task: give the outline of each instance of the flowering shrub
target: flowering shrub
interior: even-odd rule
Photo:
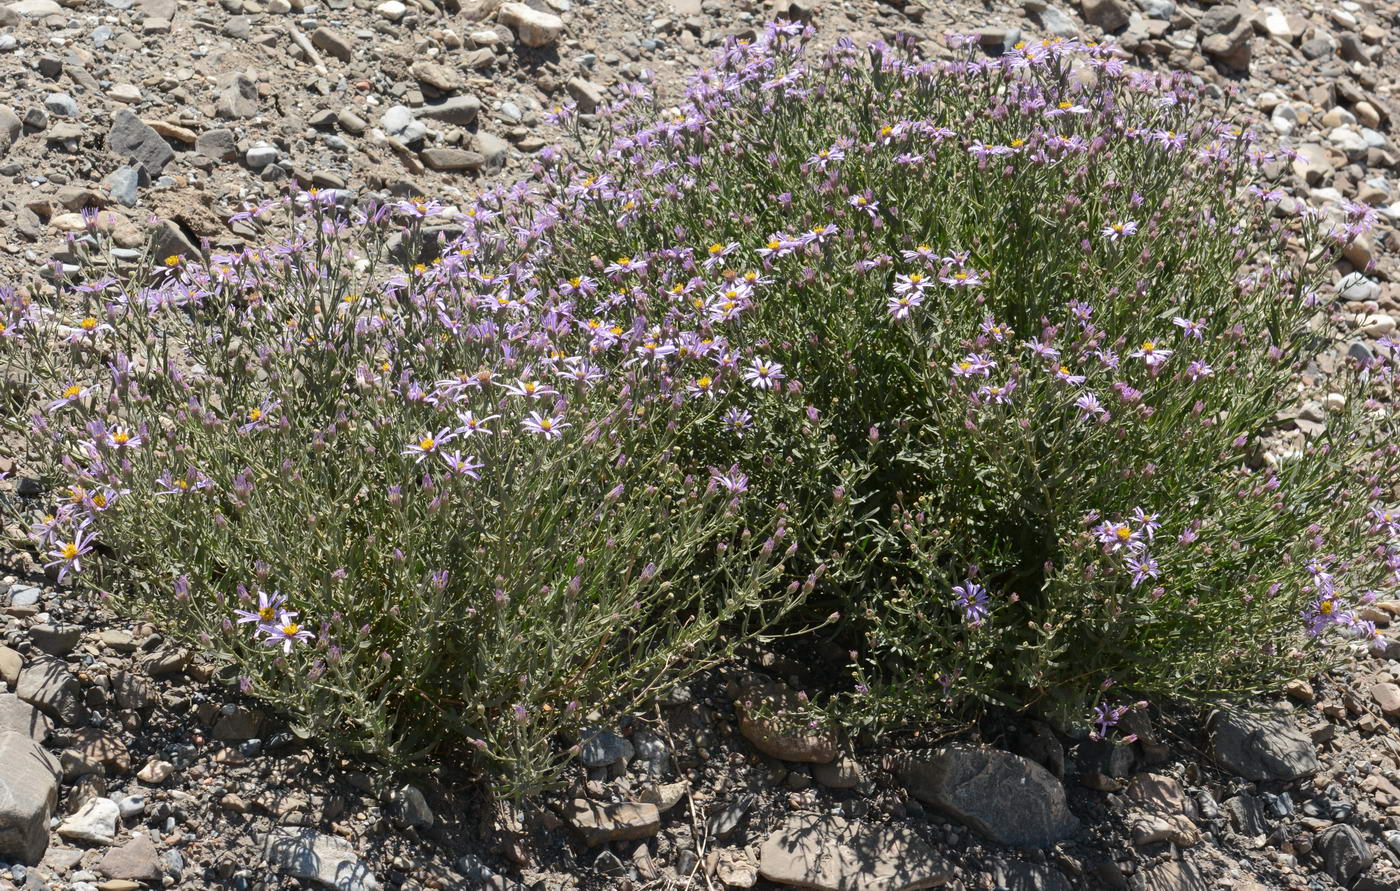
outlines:
[[[1113,683],[1134,694],[1204,696],[1253,690],[1316,662],[1332,640],[1374,637],[1355,607],[1395,586],[1400,565],[1392,436],[1393,342],[1364,371],[1331,383],[1349,398],[1316,439],[1284,444],[1274,416],[1297,397],[1299,364],[1324,345],[1314,324],[1325,258],[1368,225],[1370,210],[1353,206],[1341,222],[1284,213],[1257,170],[1272,157],[1244,131],[1210,117],[1188,79],[1127,73],[1113,48],[1055,40],[983,60],[959,37],[949,61],[913,63],[892,47],[810,54],[798,26],[772,26],[757,43],[731,42],[676,109],[657,114],[638,85],[602,112],[610,130],[574,161],[547,150],[532,181],[490,191],[460,211],[423,200],[345,212],[325,193],[288,196],[296,237],[265,249],[164,266],[149,281],[88,280],[44,308],[11,291],[3,302],[5,356],[43,395],[18,425],[40,434],[71,497],[30,532],[54,570],[115,594],[216,653],[249,693],[274,700],[318,730],[396,758],[461,741],[517,791],[547,783],[583,713],[624,710],[744,640],[841,621],[830,633],[852,652],[826,700],[845,722],[879,724],[986,704],[1094,716],[1101,735],[1134,706],[1104,700]]]

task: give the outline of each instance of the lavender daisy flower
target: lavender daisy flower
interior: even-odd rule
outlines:
[[[573,425],[564,421],[564,415],[552,416],[542,416],[538,411],[532,411],[529,418],[522,421],[522,427],[530,432],[539,433],[547,439],[562,439],[562,430]]]
[[[258,631],[265,635],[262,642],[265,646],[282,646],[285,655],[290,652],[297,641],[310,641],[313,637],[312,631],[303,629],[295,620],[295,614],[281,609],[274,622],[258,625]]]
[[[963,610],[965,620],[973,629],[981,626],[989,615],[989,599],[984,588],[975,582],[969,579],[961,585],[954,586],[952,590],[956,597],[958,606]]]
[[[437,454],[441,448],[454,438],[453,432],[448,428],[444,427],[435,434],[427,434],[421,437],[417,441],[407,444],[400,454],[415,457],[415,463],[420,463],[425,458],[433,454]]]
[[[57,580],[62,582],[70,572],[75,573],[82,572],[81,559],[93,551],[92,544],[96,537],[94,533],[86,532],[80,527],[77,531],[72,541],[60,543],[47,554],[55,559],[45,565],[45,569],[58,567]]]
[[[258,591],[258,608],[254,611],[235,609],[239,624],[252,623],[260,625],[273,623],[278,619],[279,613],[294,618],[298,614],[284,610],[287,600],[285,596],[277,592],[270,594],[263,591]]]
[[[1128,354],[1130,358],[1141,358],[1150,368],[1154,368],[1163,363],[1173,354],[1172,350],[1159,347],[1156,341],[1150,339],[1143,341],[1138,349]]]
[[[1130,220],[1129,221],[1114,223],[1106,225],[1101,229],[1101,234],[1111,242],[1116,242],[1121,239],[1136,234],[1138,230],[1138,222]]]
[[[456,475],[469,477],[475,480],[479,480],[480,476],[478,472],[485,464],[476,461],[476,456],[472,455],[465,458],[458,451],[450,454],[442,454],[441,456],[451,472]]]
[[[784,380],[783,367],[780,363],[771,362],[760,358],[755,358],[743,373],[744,379],[757,389],[765,390],[774,388],[779,380]]]
[[[748,411],[737,408],[729,408],[721,420],[725,428],[736,435],[741,437],[745,431],[752,427],[752,414]]]

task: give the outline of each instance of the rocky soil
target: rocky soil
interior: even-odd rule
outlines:
[[[869,746],[767,725],[754,705],[785,702],[811,682],[812,667],[771,654],[707,675],[626,723],[589,734],[565,789],[519,808],[493,804],[450,762],[398,779],[297,735],[152,626],[122,622],[103,605],[59,592],[24,553],[8,554],[0,585],[0,889],[271,888],[747,888],[1205,891],[1209,889],[1400,889],[1400,643],[1331,677],[1291,681],[1261,713],[1134,714],[1139,742],[1114,748],[1028,721],[992,721],[947,740],[904,738]],[[986,51],[1050,35],[1116,40],[1141,67],[1191,70],[1252,111],[1268,139],[1298,153],[1277,169],[1289,193],[1279,212],[1356,200],[1379,207],[1382,224],[1337,267],[1335,317],[1353,353],[1375,350],[1400,319],[1400,270],[1391,251],[1400,214],[1394,133],[1397,3],[1291,1],[1256,7],[1149,0],[1084,0],[1084,4],[779,0],[779,5],[708,0],[629,2],[433,0],[18,0],[0,12],[0,284],[69,272],[89,215],[114,236],[118,264],[182,253],[256,243],[260,233],[229,215],[295,185],[345,191],[346,201],[420,194],[455,200],[494,180],[526,174],[536,153],[564,136],[543,121],[543,109],[572,100],[592,123],[615,83],[645,80],[665,106],[715,45],[779,14],[814,19],[824,42],[913,36],[921,53],[937,54],[944,31],[980,31]],[[1312,369],[1310,399],[1288,415],[1286,438],[1302,437],[1327,421],[1327,379],[1341,356],[1323,355]],[[0,496],[40,505],[48,495],[23,480],[4,481]],[[1370,617],[1387,626],[1400,604],[1380,603]]]

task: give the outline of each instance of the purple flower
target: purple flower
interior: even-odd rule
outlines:
[[[968,579],[961,585],[954,586],[952,590],[956,597],[958,606],[963,610],[965,620],[971,627],[976,628],[981,626],[989,614],[988,597],[984,588],[972,580]]]
[[[278,619],[279,613],[294,618],[298,613],[283,610],[288,598],[274,591],[271,595],[259,590],[258,595],[258,607],[256,611],[236,610],[239,624],[250,623],[261,625],[274,623]]]
[[[529,418],[522,421],[522,426],[525,430],[540,434],[547,439],[562,439],[562,430],[573,425],[564,421],[564,415],[548,415],[542,416],[538,411],[532,411]]]
[[[81,572],[81,558],[92,552],[92,543],[96,537],[94,533],[86,532],[80,526],[72,541],[59,543],[47,554],[55,559],[45,565],[45,568],[58,567],[58,581],[62,582],[69,572]]]
[[[773,389],[779,381],[785,378],[782,364],[771,362],[761,358],[755,358],[743,372],[744,379],[754,387],[761,390]]]
[[[263,644],[269,646],[281,645],[285,654],[289,653],[296,642],[312,640],[313,636],[311,631],[303,629],[295,620],[295,614],[282,610],[278,614],[275,622],[258,625],[258,631],[264,634]]]
[[[1136,234],[1138,230],[1138,222],[1130,220],[1129,221],[1114,223],[1105,225],[1101,230],[1101,234],[1111,242],[1116,242],[1120,239]]]
[[[454,438],[454,433],[448,428],[444,427],[435,434],[425,434],[414,442],[407,444],[402,451],[403,455],[415,457],[415,463],[419,463],[428,456],[439,453],[440,449]]]

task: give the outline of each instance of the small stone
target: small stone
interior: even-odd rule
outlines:
[[[215,106],[217,116],[228,121],[253,117],[258,111],[258,97],[256,85],[248,76],[238,72],[229,79],[217,98]]]
[[[129,879],[158,884],[163,876],[156,846],[147,834],[136,834],[131,840],[122,846],[109,849],[97,867],[98,872],[113,879]]]
[[[485,158],[478,152],[462,149],[436,147],[422,150],[419,157],[427,168],[438,171],[471,170],[479,170],[485,165]]]
[[[42,743],[52,728],[52,720],[29,703],[21,700],[13,693],[0,694],[0,733],[11,731],[25,734],[35,741]]]
[[[426,104],[417,110],[417,116],[423,119],[440,121],[461,126],[468,126],[477,119],[481,104],[475,96],[467,95],[452,96],[440,102]]]
[[[607,729],[589,726],[582,731],[578,758],[585,767],[591,768],[606,767],[630,759],[634,751],[630,742]]]
[[[575,99],[580,112],[584,114],[593,114],[604,101],[604,92],[602,87],[581,77],[574,77],[567,82],[566,87],[571,97]]]
[[[0,682],[13,688],[17,685],[20,672],[23,666],[23,659],[19,652],[7,646],[0,646]]]
[[[450,94],[461,90],[466,85],[458,72],[444,64],[425,60],[421,60],[410,66],[410,74],[420,83],[439,93]]]
[[[58,834],[66,839],[111,845],[115,838],[120,811],[117,804],[109,798],[98,797],[87,802],[80,810],[63,821],[57,829]]]
[[[112,86],[107,92],[108,97],[117,102],[124,104],[139,104],[144,98],[140,88],[132,84],[120,83]]]
[[[823,764],[813,764],[812,775],[816,782],[828,788],[841,790],[855,788],[862,780],[862,772],[859,763],[849,756],[844,754],[832,762]]]
[[[1110,33],[1125,27],[1129,24],[1130,16],[1128,8],[1122,0],[1084,0],[1082,7],[1084,20],[1091,25],[1095,25]]]
[[[232,131],[224,128],[216,128],[200,133],[195,142],[195,150],[200,154],[213,160],[226,161],[234,159],[237,155],[236,137]]]
[[[660,813],[655,805],[642,802],[619,802],[609,803],[591,802],[582,798],[573,800],[566,817],[581,833],[589,847],[612,841],[645,838],[656,834],[660,826]]]
[[[1386,682],[1372,685],[1370,689],[1370,694],[1385,715],[1394,717],[1400,714],[1400,687],[1394,683]]]
[[[1311,684],[1306,679],[1292,679],[1285,684],[1284,692],[1289,698],[1302,703],[1309,704],[1315,701],[1315,693]],[[1396,692],[1400,695],[1400,688]]]
[[[117,801],[120,815],[122,819],[131,819],[143,813],[146,806],[147,798],[143,793],[125,796]]]
[[[151,760],[137,774],[137,778],[143,782],[152,785],[159,785],[171,776],[174,770],[174,765],[168,761],[158,760]]]
[[[313,45],[330,55],[345,62],[351,61],[354,52],[353,45],[350,39],[327,27],[317,27],[309,37]]]
[[[519,40],[527,46],[535,48],[546,46],[556,41],[563,32],[563,21],[558,15],[539,11],[521,2],[508,2],[501,5],[498,15],[498,21],[515,30]]]
[[[159,176],[164,167],[174,156],[174,152],[161,136],[129,109],[121,109],[115,116],[107,138],[107,146],[113,152],[138,164],[152,177]]]
[[[126,207],[135,206],[139,200],[139,190],[142,184],[150,181],[143,167],[126,166],[112,172],[104,181],[111,199]]]
[[[369,867],[360,861],[347,841],[309,829],[274,828],[268,835],[264,849],[264,856],[270,866],[283,874],[315,882],[320,885],[340,891],[378,891],[381,886]]]
[[[80,110],[76,101],[71,95],[64,93],[52,93],[44,98],[44,107],[50,113],[58,116],[74,118],[79,116]]]
[[[421,791],[411,784],[405,784],[394,793],[391,803],[395,820],[400,826],[425,829],[434,826],[434,815]]]
[[[250,169],[260,170],[277,161],[281,155],[278,149],[265,143],[259,143],[249,148],[245,155],[245,162]]]
[[[665,813],[677,804],[685,795],[688,789],[687,783],[677,782],[647,788],[639,796],[639,800],[646,803],[654,804],[660,813]]]
[[[381,3],[375,7],[376,12],[382,17],[390,21],[397,21],[402,18],[408,8],[399,0],[385,0],[385,2]]]

